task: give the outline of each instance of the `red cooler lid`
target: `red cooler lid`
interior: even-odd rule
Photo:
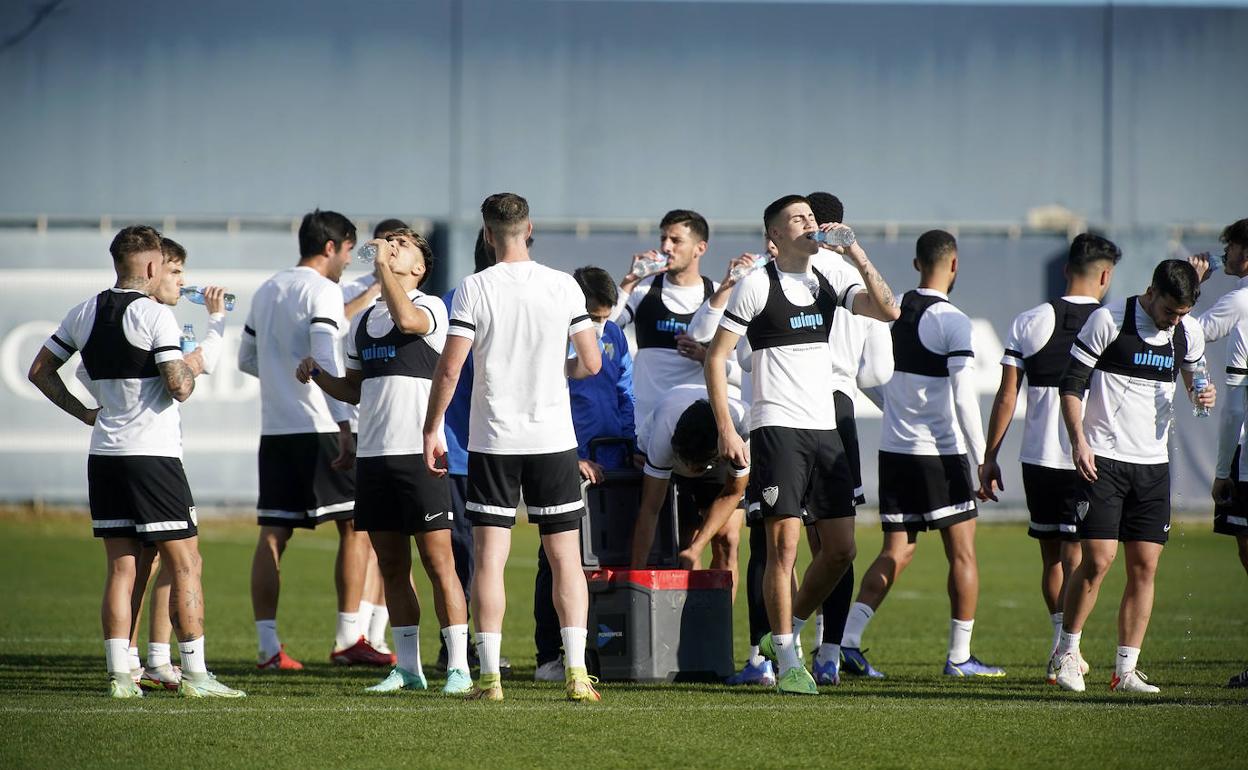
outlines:
[[[626,583],[653,590],[731,590],[731,573],[726,570],[697,570],[693,571],[674,569],[659,570],[653,569],[627,569],[604,568],[585,572],[587,580],[605,582],[615,585]]]

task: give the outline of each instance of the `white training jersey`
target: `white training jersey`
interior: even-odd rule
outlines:
[[[261,435],[338,432],[338,422],[349,420],[349,412],[344,404],[329,397],[313,383],[301,384],[294,375],[303,359],[313,355],[313,336],[332,337],[328,346],[334,352],[316,360],[333,376],[342,376],[340,338],[347,325],[342,291],[337,284],[310,267],[296,266],[279,272],[261,285],[254,296],[245,326],[243,345],[254,344],[261,387]]]
[[[1089,446],[1097,455],[1120,461],[1141,464],[1159,464],[1168,462],[1168,438],[1172,417],[1176,383],[1171,374],[1177,366],[1189,371],[1204,356],[1204,338],[1200,323],[1187,315],[1180,321],[1186,336],[1186,349],[1181,361],[1175,361],[1175,328],[1160,331],[1150,317],[1133,298],[1095,310],[1079,334],[1070,353],[1076,360],[1095,369],[1091,375],[1083,416],[1084,434]],[[1124,323],[1127,305],[1134,308],[1133,319]]]
[[[967,453],[967,445],[956,412],[952,374],[958,370],[973,366],[972,326],[969,318],[949,301],[945,293],[921,288],[906,293],[902,301],[903,315],[893,326],[895,369],[893,376],[881,389],[884,404],[880,451],[913,455],[955,455]],[[904,324],[908,302],[913,299],[931,303],[919,316],[917,324],[917,341],[922,350],[910,350],[898,344],[899,324]],[[926,357],[943,365],[944,375],[915,372],[927,368],[922,362],[909,359]]]
[[[1212,307],[1197,318],[1207,343],[1229,336],[1226,357],[1226,384],[1232,386],[1248,384],[1248,277],[1242,277],[1237,282],[1235,288],[1218,299]]]
[[[581,288],[570,275],[529,260],[518,262],[501,262],[465,278],[455,292],[447,334],[471,339],[474,371],[467,450],[490,454],[542,454],[566,451],[577,447],[565,369],[569,336],[592,327]]]
[[[169,394],[155,365],[183,358],[180,347],[181,330],[171,310],[140,291],[112,288],[73,307],[44,346],[63,362],[76,351],[83,351],[83,367],[92,383],[89,389],[101,407],[92,430],[89,453],[95,455],[132,455],[182,458],[182,448],[179,403]]]
[[[1026,394],[1026,410],[1020,454],[1020,462],[1057,469],[1074,469],[1070,439],[1061,414],[1059,389],[1054,386],[1040,386],[1028,379]],[[1044,303],[1021,313],[1012,322],[1005,344],[1005,351],[1000,364],[1020,369],[1020,373],[1026,370],[1026,359],[1030,359],[1051,343],[1054,336],[1057,314],[1052,303]],[[1099,304],[1093,297],[1071,295],[1062,297],[1062,301],[1075,304],[1095,306]],[[1063,347],[1064,358],[1068,361],[1067,347]]]
[[[447,311],[441,298],[413,290],[407,293],[414,306],[426,314],[431,325],[430,331],[423,335],[405,334],[397,330],[385,299],[380,297],[373,306],[357,315],[346,338],[346,367],[365,373],[361,384],[359,433],[356,453],[359,458],[423,453],[423,427],[431,389],[433,370],[444,347],[448,325]]]
[[[861,285],[853,283],[848,273],[813,262],[805,273],[785,273],[775,268],[776,262],[747,274],[734,288],[719,326],[725,330],[751,339],[750,375],[752,380],[751,429],[771,426],[819,430],[836,429],[833,389],[827,386],[835,379],[829,327],[837,313],[847,313]],[[820,285],[820,276],[831,295],[824,297]],[[762,345],[756,335],[765,333],[768,338]]]
[[[675,466],[672,448],[672,437],[679,419],[689,407],[699,400],[709,400],[705,385],[682,385],[671,389],[656,409],[647,419],[648,424],[645,434],[648,438],[640,448],[647,460],[643,468],[645,475],[660,479],[669,479]],[[728,404],[734,427],[741,438],[748,442],[750,429],[748,407],[743,401],[729,397]],[[732,466],[729,471],[732,476],[740,478],[749,474],[749,466],[739,469]]]
[[[339,286],[343,297],[345,315],[345,306],[363,294],[376,284],[376,277],[371,273],[367,273],[348,282],[340,282]],[[349,417],[352,432],[358,433],[359,427],[359,405],[343,404]],[[348,325],[354,326],[355,318],[347,318]],[[343,341],[344,349],[346,339],[344,335]]]

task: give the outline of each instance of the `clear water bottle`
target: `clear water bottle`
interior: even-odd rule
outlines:
[[[1201,358],[1196,364],[1192,372],[1193,396],[1197,395],[1205,389],[1209,384],[1207,365],[1205,359]],[[1193,406],[1193,414],[1197,417],[1208,417],[1212,411],[1207,407],[1196,405]]]
[[[362,261],[370,263],[374,261],[378,254],[378,247],[374,244],[369,242],[361,245],[356,249],[356,257]]]
[[[739,281],[745,276],[754,271],[763,267],[768,263],[775,259],[770,253],[766,254],[752,254],[753,260],[752,264],[748,265],[743,265],[733,268],[730,275],[734,281]]]
[[[197,286],[191,286],[189,287],[183,287],[180,291],[180,295],[195,304],[203,305],[207,302],[201,288]],[[235,308],[236,298],[235,294],[226,293],[224,296],[224,303],[226,311],[231,311]]]
[[[831,247],[847,247],[853,245],[856,241],[856,237],[851,228],[845,227],[828,231],[818,230],[806,236],[816,242]]]
[[[181,350],[184,355],[193,352],[198,346],[194,330],[193,324],[184,324],[180,340],[180,344]]]
[[[631,271],[632,275],[638,278],[643,278],[653,274],[668,265],[669,256],[659,251],[656,257],[652,258],[645,256],[635,262]]]
[[[1221,270],[1224,264],[1225,252],[1220,253],[1210,252],[1206,254],[1210,272],[1216,272]]]

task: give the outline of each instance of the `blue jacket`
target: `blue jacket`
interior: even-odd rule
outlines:
[[[600,372],[592,377],[580,380],[568,380],[573,421],[578,444],[578,456],[582,459],[589,459],[588,445],[592,439],[602,437],[627,437],[635,442],[635,429],[632,360],[627,340],[619,326],[608,320],[599,344],[602,351],[602,364]],[[604,447],[597,452],[597,461],[608,469],[631,467],[631,457],[620,447]]]
[[[463,476],[467,474],[467,451],[471,394],[473,383],[473,356],[470,352],[462,368],[460,377],[451,401],[445,414],[444,422],[447,450],[447,461],[449,473]],[[443,295],[443,301],[449,313],[452,306],[455,288]]]

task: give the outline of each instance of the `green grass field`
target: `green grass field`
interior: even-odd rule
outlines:
[[[1086,695],[1067,694],[1042,683],[1050,630],[1038,590],[1038,550],[1020,525],[980,526],[979,542],[982,590],[974,647],[978,657],[1008,667],[1007,679],[987,682],[946,681],[941,675],[948,618],[943,556],[936,538],[921,539],[919,556],[873,622],[865,640],[875,664],[890,675],[886,681],[850,681],[813,699],[782,698],[769,691],[705,685],[603,685],[604,703],[592,706],[564,703],[558,685],[533,685],[532,598],[537,532],[518,526],[509,572],[510,600],[503,650],[516,668],[504,704],[465,703],[439,695],[434,677],[429,692],[370,697],[361,691],[380,677],[376,671],[334,669],[327,661],[335,608],[331,569],[335,543],[331,529],[295,536],[285,557],[280,627],[289,651],[308,666],[294,675],[257,674],[247,585],[255,529],[244,521],[207,520],[201,530],[208,608],[207,659],[222,680],[249,692],[244,702],[197,702],[162,693],[138,702],[108,700],[97,611],[105,561],[84,517],[0,516],[0,767],[161,766],[172,764],[208,767],[467,766],[524,767],[1002,767],[1031,766],[1244,767],[1243,738],[1248,692],[1223,689],[1225,680],[1248,664],[1248,583],[1229,539],[1210,534],[1207,522],[1176,522],[1161,568],[1156,606],[1140,666],[1163,691],[1158,697],[1121,697],[1108,693],[1122,568],[1115,571],[1084,634],[1083,651],[1093,667]],[[860,570],[879,548],[876,528],[859,528]],[[430,610],[421,633],[427,668],[436,654],[436,624]],[[746,647],[744,596],[734,619],[738,662]],[[429,607],[427,579],[417,574],[418,590]]]

